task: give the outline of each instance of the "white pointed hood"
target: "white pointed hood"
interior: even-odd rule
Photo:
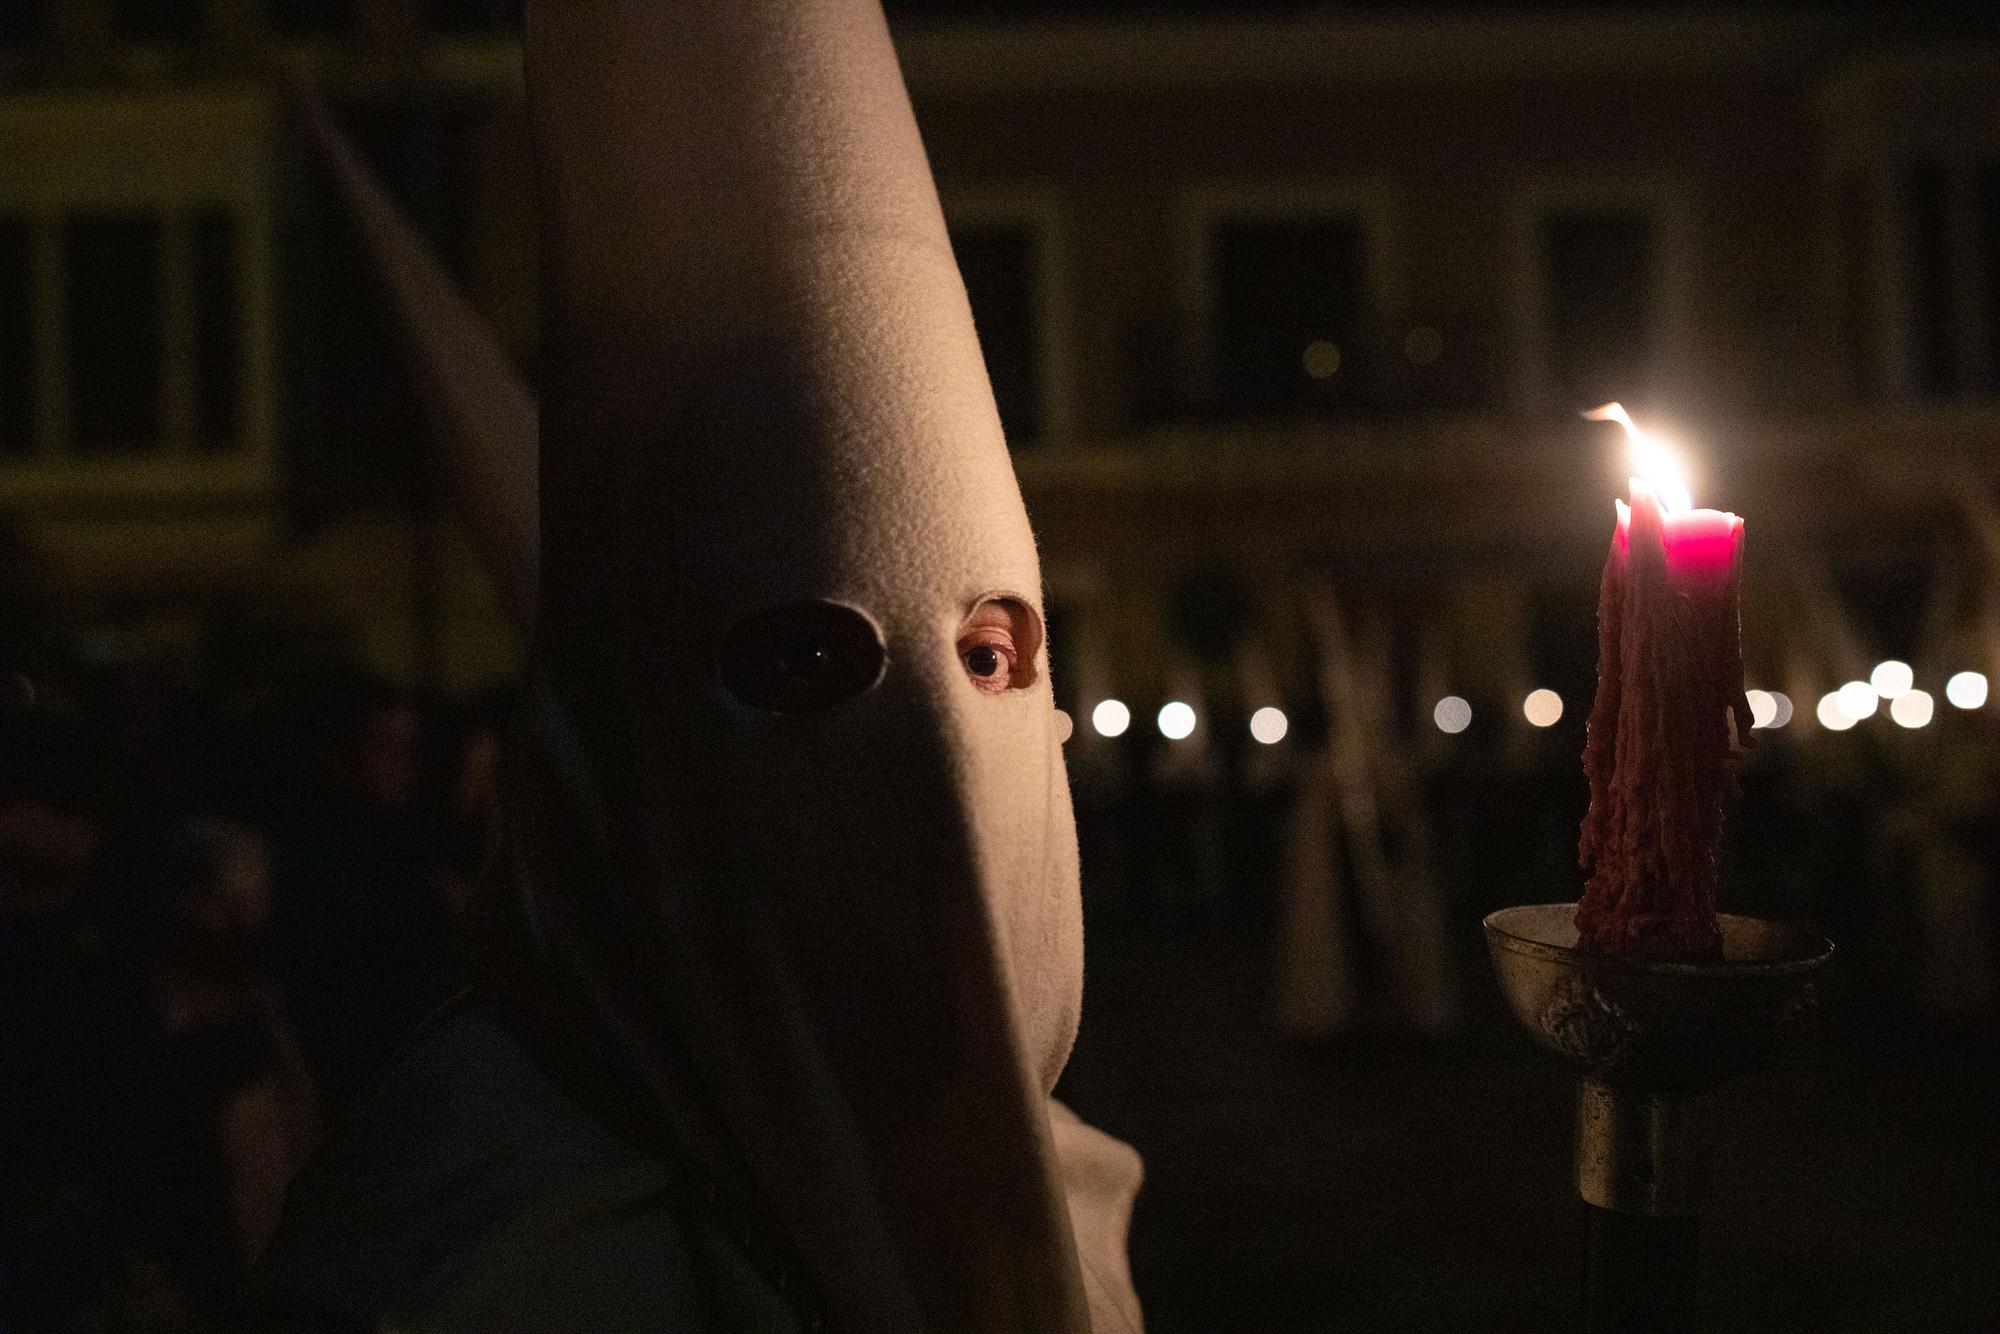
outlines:
[[[544,1],[528,17],[528,78],[539,174],[544,264],[541,615],[507,810],[507,871],[487,908],[498,956],[527,1003],[597,1035],[597,1054],[723,1198],[789,1251],[833,1328],[860,1331],[1082,1330],[1087,1322],[1043,1111],[1075,1030],[1081,970],[1074,836],[1041,634],[1040,572],[919,139],[874,0],[696,0],[656,4]]]

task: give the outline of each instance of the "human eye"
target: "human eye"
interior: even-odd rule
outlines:
[[[980,601],[961,628],[957,640],[957,655],[974,687],[984,693],[999,694],[1029,686],[1036,680],[1035,658],[1041,643],[1040,617],[1024,600],[997,594]]]

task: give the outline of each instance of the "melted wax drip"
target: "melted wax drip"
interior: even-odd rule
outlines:
[[[1583,761],[1592,799],[1581,832],[1580,858],[1588,879],[1575,919],[1583,949],[1650,962],[1719,960],[1722,946],[1716,904],[1720,841],[1726,803],[1734,793],[1734,754],[1748,743],[1751,715],[1744,693],[1738,606],[1741,522],[1712,512],[1676,517],[1676,533],[1668,535],[1656,498],[1635,485],[1628,525],[1622,525],[1604,570],[1599,603],[1599,679]]]

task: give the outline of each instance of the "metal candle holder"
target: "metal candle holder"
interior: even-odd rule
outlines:
[[[1517,1019],[1539,1043],[1562,1056],[1579,1077],[1575,1180],[1591,1222],[1584,1290],[1586,1334],[1676,1334],[1694,1329],[1703,1138],[1697,1113],[1700,1092],[1736,1076],[1765,1068],[1808,1027],[1820,1004],[1832,943],[1805,926],[1722,914],[1723,960],[1715,963],[1645,963],[1579,950],[1572,903],[1504,908],[1483,920],[1487,942],[1501,990]]]

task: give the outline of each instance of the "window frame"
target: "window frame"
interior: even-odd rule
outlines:
[[[1918,143],[1883,152],[1840,179],[1861,191],[1867,236],[1839,235],[1844,256],[1868,276],[1870,314],[1861,333],[1870,341],[1872,380],[1847,386],[1859,397],[1910,403],[1948,403],[1990,396],[1999,386],[1989,386],[2000,327],[1991,327],[1983,299],[1991,265],[2000,264],[2000,254],[1987,255],[1979,227],[1981,176],[1989,170],[2000,170],[2000,147],[1977,145],[1933,149]],[[1957,388],[1937,393],[1926,388],[1923,366],[1926,312],[1910,264],[1909,202],[1903,186],[1908,172],[1925,164],[1939,169],[1945,188],[1944,262],[1957,300],[1945,335]]]
[[[1837,382],[1854,400],[1939,405],[1991,398],[2000,388],[2000,310],[1985,309],[1984,287],[2000,264],[2000,253],[1987,253],[1977,230],[1981,175],[2000,164],[2000,92],[2000,58],[1991,51],[1957,46],[1860,56],[1827,75],[1814,91],[1823,186],[1832,198],[1852,189],[1861,205],[1855,229],[1839,214],[1828,243],[1824,288],[1829,304],[1846,299],[1838,280],[1845,274],[1859,275],[1859,320],[1842,320],[1843,336],[1860,338],[1866,359],[1841,366]],[[1959,389],[1936,396],[1923,388],[1921,315],[1906,259],[1910,240],[1901,178],[1908,168],[1928,161],[1946,175],[1946,262],[1960,299],[1950,339]]]
[[[1687,369],[1692,338],[1691,317],[1696,249],[1691,192],[1683,180],[1667,175],[1631,176],[1537,176],[1517,182],[1508,207],[1508,271],[1514,275],[1512,355],[1507,373],[1513,404],[1517,411],[1537,412],[1589,407],[1558,402],[1549,362],[1551,335],[1546,309],[1551,277],[1541,242],[1543,223],[1557,214],[1576,212],[1627,212],[1646,218],[1654,241],[1649,274],[1653,295],[1646,334],[1654,350],[1652,371],[1631,397],[1655,396],[1679,386]]]
[[[1037,431],[1018,442],[1038,451],[1075,440],[1078,432],[1078,392],[1074,355],[1075,309],[1071,281],[1072,225],[1060,193],[1053,186],[984,184],[940,188],[940,203],[948,229],[964,227],[1023,227],[1031,234],[1034,257],[1030,302],[1036,337]]]
[[[272,172],[276,119],[267,97],[224,92],[177,92],[104,97],[41,92],[0,97],[0,201],[0,211],[28,223],[34,308],[32,329],[35,436],[29,453],[0,457],[0,500],[19,503],[106,498],[206,498],[267,492],[274,484],[277,413]],[[84,455],[70,438],[68,335],[63,229],[76,218],[108,214],[143,216],[161,223],[162,447],[134,454]],[[203,449],[199,436],[194,229],[198,217],[218,212],[231,220],[234,276],[236,440],[228,449]]]
[[[1215,308],[1212,239],[1216,229],[1227,224],[1332,219],[1354,222],[1361,232],[1363,257],[1363,307],[1366,320],[1385,330],[1402,317],[1405,307],[1395,193],[1389,183],[1371,178],[1343,178],[1316,181],[1282,180],[1201,185],[1182,191],[1177,208],[1182,359],[1199,400],[1208,404],[1219,398],[1218,358],[1212,327]]]

